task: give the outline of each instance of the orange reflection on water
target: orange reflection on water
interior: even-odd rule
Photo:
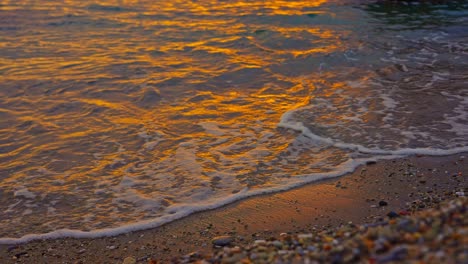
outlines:
[[[306,61],[317,54],[327,54],[344,49],[344,44],[334,29],[314,24],[314,17],[322,14],[311,10],[327,1],[92,1],[69,0],[58,2],[0,1],[0,16],[14,18],[7,23],[15,30],[8,31],[0,41],[5,56],[0,56],[0,83],[9,85],[8,94],[15,121],[7,133],[18,133],[18,141],[25,147],[17,147],[5,157],[7,169],[20,168],[1,184],[6,186],[20,180],[27,181],[35,192],[61,192],[89,197],[95,188],[112,188],[119,184],[124,176],[135,179],[163,175],[181,182],[193,180],[208,181],[210,172],[230,172],[243,184],[253,186],[259,182],[269,186],[272,168],[264,168],[267,162],[276,162],[280,174],[295,175],[297,166],[306,167],[312,160],[323,158],[300,153],[289,161],[284,157],[295,151],[290,145],[295,135],[278,132],[277,124],[285,112],[309,104],[314,92],[314,82],[321,82],[315,63]],[[21,19],[27,13],[30,19]]]
[[[0,132],[15,136],[8,138],[8,154],[0,153],[1,168],[11,174],[0,183],[4,191],[15,194],[17,184],[24,184],[44,204],[59,198],[65,202],[56,207],[62,210],[49,226],[71,226],[79,221],[69,215],[85,216],[91,211],[98,223],[126,222],[158,217],[170,202],[185,204],[205,201],[204,188],[220,198],[247,188],[263,188],[288,184],[292,177],[325,171],[324,165],[339,165],[336,150],[316,149],[295,131],[277,128],[284,113],[310,104],[317,92],[339,106],[344,98],[333,97],[337,89],[348,89],[345,83],[326,83],[336,72],[321,72],[318,57],[347,49],[342,37],[347,30],[325,25],[317,19],[331,14],[317,8],[327,1],[92,1],[0,1],[0,22],[10,28],[0,40],[0,83],[6,87],[0,93],[11,110],[11,125]],[[343,119],[338,112],[322,116],[324,123]],[[80,200],[73,209],[65,201]],[[161,207],[145,207],[147,200]],[[320,84],[325,88],[319,91],[315,84]],[[200,188],[201,196],[193,197]]]

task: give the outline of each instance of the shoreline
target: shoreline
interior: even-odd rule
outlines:
[[[255,240],[268,238],[284,232],[298,233],[313,229],[336,227],[349,222],[363,224],[375,222],[384,217],[390,211],[398,211],[416,206],[415,210],[432,206],[424,202],[429,197],[437,197],[443,200],[445,196],[467,188],[468,162],[465,152],[448,156],[415,156],[390,160],[383,160],[358,167],[355,171],[336,178],[324,180],[289,190],[271,194],[265,194],[234,202],[220,208],[196,213],[152,229],[132,232],[112,237],[88,238],[64,238],[33,241],[15,245],[0,245],[0,263],[19,263],[32,261],[36,263],[78,263],[82,262],[117,263],[123,262],[125,258],[132,257],[139,263],[148,263],[149,259],[158,260],[165,263],[194,251],[206,254],[213,252],[211,241],[214,237],[225,235],[232,236],[236,245],[246,245]],[[416,205],[406,204],[418,200],[423,202]],[[378,204],[382,201],[388,205],[382,206]]]

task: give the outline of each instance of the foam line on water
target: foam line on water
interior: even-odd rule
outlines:
[[[418,154],[423,155],[440,156],[451,155],[459,153],[468,151],[468,146],[458,147],[448,149],[424,148],[403,148],[396,150],[372,149],[358,144],[341,142],[327,137],[323,137],[313,133],[301,122],[297,122],[292,120],[292,114],[299,109],[294,109],[296,110],[291,110],[283,114],[280,121],[277,126],[294,130],[301,132],[305,136],[315,141],[339,148],[352,150],[367,154],[382,155],[392,155],[403,156],[416,155]]]
[[[332,139],[319,136],[313,133],[300,122],[293,122],[291,116],[295,110],[291,110],[283,115],[278,126],[299,131],[311,139],[340,148],[355,150],[363,153],[374,154],[373,157],[367,158],[351,159],[341,165],[337,171],[319,174],[309,174],[295,177],[298,181],[290,184],[262,189],[253,190],[245,189],[226,198],[195,205],[182,204],[171,208],[172,214],[165,215],[154,219],[137,222],[113,228],[108,228],[89,231],[62,229],[47,233],[37,234],[28,234],[18,238],[8,237],[0,238],[0,244],[16,244],[29,242],[34,240],[55,239],[68,237],[75,238],[94,238],[110,236],[114,236],[130,232],[144,230],[154,228],[187,216],[194,213],[218,208],[230,203],[250,197],[259,195],[285,191],[311,183],[323,180],[342,176],[353,171],[359,166],[365,164],[370,161],[399,158],[415,154],[434,155],[449,155],[464,152],[468,152],[468,147],[461,147],[444,150],[440,149],[423,148],[391,150],[374,149],[370,149],[360,145],[349,143],[337,142]]]
[[[285,191],[302,186],[306,184],[337,177],[353,172],[357,167],[371,161],[375,161],[381,159],[392,159],[400,157],[398,156],[382,156],[382,157],[351,159],[341,165],[341,169],[334,172],[319,174],[312,174],[297,176],[298,181],[287,185],[279,186],[263,189],[250,190],[246,188],[240,192],[220,200],[212,201],[208,203],[193,205],[184,204],[175,206],[171,209],[174,213],[154,219],[142,221],[118,227],[101,229],[90,231],[86,231],[66,229],[61,229],[47,233],[37,234],[28,234],[18,238],[8,237],[0,238],[0,244],[19,244],[29,242],[34,240],[55,239],[68,237],[73,238],[94,238],[114,236],[136,231],[151,229],[184,217],[194,213],[218,208],[223,206],[249,197],[278,192]]]

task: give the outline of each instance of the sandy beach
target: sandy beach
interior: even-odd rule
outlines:
[[[417,156],[401,159],[380,161],[359,167],[354,173],[337,178],[312,184],[288,191],[246,199],[215,210],[198,213],[154,229],[140,231],[114,237],[106,237],[95,239],[80,239],[68,238],[52,240],[34,241],[25,244],[0,246],[0,263],[120,263],[134,260],[138,263],[167,263],[193,252],[208,254],[213,252],[212,238],[225,235],[234,239],[230,244],[244,246],[256,240],[268,239],[284,232],[292,234],[337,227],[350,222],[357,224],[373,223],[383,219],[391,211],[398,212],[403,211],[412,212],[429,208],[449,197],[453,197],[455,192],[467,191],[467,180],[468,170],[466,153],[443,157]]]

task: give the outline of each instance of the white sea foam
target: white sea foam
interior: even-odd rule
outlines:
[[[14,195],[15,197],[22,196],[29,199],[33,199],[37,196],[32,192],[27,189],[29,188],[23,187],[14,192]]]
[[[14,244],[23,243],[35,240],[54,239],[67,237],[78,238],[94,238],[118,235],[134,231],[143,230],[157,227],[197,212],[214,209],[239,200],[254,196],[288,190],[301,186],[305,184],[340,176],[353,171],[360,165],[364,164],[369,161],[375,161],[377,158],[365,158],[367,159],[350,160],[340,166],[340,170],[328,173],[309,175],[304,175],[297,177],[294,183],[262,189],[252,189],[246,188],[234,194],[228,196],[220,197],[214,201],[209,199],[207,202],[199,202],[195,204],[180,204],[170,208],[170,214],[164,215],[158,218],[149,220],[141,221],[113,228],[107,228],[90,231],[85,231],[66,229],[62,229],[47,233],[39,234],[28,234],[18,238],[4,237],[0,239],[0,244]],[[140,203],[141,199],[132,195],[122,198],[135,203]],[[388,159],[395,158],[398,156],[384,156],[379,159]],[[147,205],[153,207],[155,205],[154,201],[149,201]]]
[[[395,150],[389,150],[378,148],[370,148],[350,142],[344,142],[327,137],[323,137],[313,133],[301,122],[294,121],[292,117],[295,112],[300,109],[295,109],[287,112],[282,116],[278,127],[289,128],[300,132],[307,137],[314,141],[320,142],[328,145],[344,149],[350,149],[348,150],[358,151],[362,153],[380,155],[390,155],[403,156],[420,154],[423,155],[431,155],[438,156],[449,155],[468,151],[468,146],[449,148],[451,149],[441,149],[429,147],[419,148],[402,148]]]
[[[207,133],[218,136],[221,136],[225,134],[226,132],[219,128],[218,124],[217,124],[214,122],[202,122],[198,124],[203,127]]]
[[[135,185],[136,183],[134,179],[130,177],[126,176],[124,176],[119,184],[119,186],[126,187],[130,187]]]
[[[29,209],[24,210],[22,214],[23,216],[32,214],[34,212],[32,210],[28,208]]]
[[[259,189],[253,189],[245,188],[232,195],[212,198],[207,188],[207,191],[196,192],[192,198],[198,201],[196,204],[179,204],[171,206],[167,209],[169,213],[160,217],[149,220],[135,222],[135,223],[123,225],[115,228],[108,228],[91,231],[85,231],[64,229],[42,234],[30,234],[17,238],[10,238],[6,237],[0,239],[0,244],[7,244],[22,243],[34,240],[45,239],[52,239],[65,237],[84,238],[93,238],[107,236],[113,236],[133,231],[142,230],[157,227],[161,225],[181,218],[196,212],[213,209],[238,200],[257,195],[264,194],[286,190],[300,186],[309,183],[340,176],[353,171],[360,165],[372,160],[389,159],[415,154],[436,155],[445,155],[468,151],[468,147],[464,147],[448,149],[416,148],[413,149],[409,148],[394,150],[388,150],[375,148],[371,149],[357,144],[341,142],[314,134],[300,122],[294,122],[292,115],[296,110],[287,111],[282,117],[278,126],[299,131],[308,139],[336,147],[353,150],[368,154],[373,154],[373,157],[367,158],[359,158],[351,159],[340,165],[338,169],[328,173],[324,173],[301,175],[296,176],[292,182],[290,180],[284,184],[272,187]],[[123,201],[132,203],[145,210],[153,210],[157,209],[160,203],[152,198],[142,199],[142,196],[129,189],[129,192],[122,193],[117,202]],[[193,146],[193,142],[187,142],[179,145],[179,159],[182,158],[179,164],[193,163],[194,157],[192,151],[186,148]],[[124,176],[121,182],[122,187],[125,186],[130,187],[134,185],[134,180]],[[268,155],[262,154],[262,150],[254,150],[253,155]],[[226,184],[225,180],[233,178],[226,176],[220,182]],[[28,193],[23,189],[21,193]],[[198,169],[189,167],[189,170]],[[272,135],[266,134],[269,138]]]

